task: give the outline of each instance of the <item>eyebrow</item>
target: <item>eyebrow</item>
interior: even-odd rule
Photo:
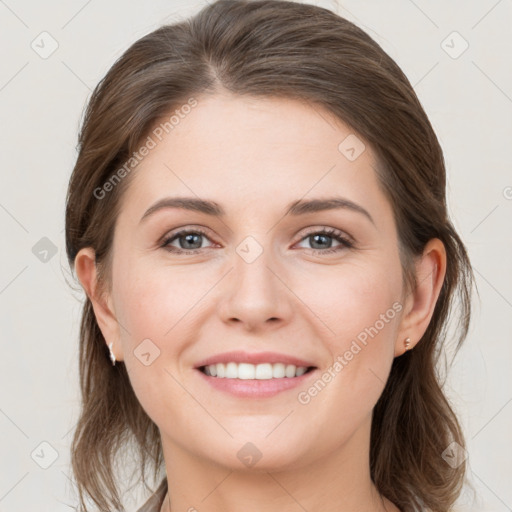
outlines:
[[[347,209],[362,214],[366,217],[375,225],[374,220],[368,211],[358,204],[345,198],[338,197],[322,199],[298,200],[288,205],[285,214],[295,216],[323,211],[339,209]],[[147,218],[159,210],[171,208],[176,208],[194,211],[217,217],[225,217],[225,211],[219,204],[214,201],[201,199],[192,197],[167,197],[159,200],[146,210],[141,218],[140,222]]]

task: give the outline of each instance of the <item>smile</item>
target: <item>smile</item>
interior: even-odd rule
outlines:
[[[223,363],[212,364],[198,368],[206,375],[212,377],[230,379],[253,380],[261,380],[278,379],[299,377],[313,369],[313,367],[297,366],[292,364],[276,363],[264,363],[258,364],[229,362],[225,364]]]

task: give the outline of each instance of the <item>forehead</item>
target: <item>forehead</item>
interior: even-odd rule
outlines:
[[[158,138],[151,132],[155,145],[137,166],[126,194],[128,202],[139,210],[155,200],[166,195],[195,196],[214,199],[225,205],[229,213],[230,205],[236,208],[273,203],[288,203],[306,196],[317,197],[337,194],[346,196],[355,201],[386,205],[378,186],[375,170],[376,161],[370,147],[361,140],[350,127],[324,109],[293,99],[244,97],[225,94],[196,97],[197,105],[175,119],[179,119]],[[171,112],[162,121],[170,120]]]

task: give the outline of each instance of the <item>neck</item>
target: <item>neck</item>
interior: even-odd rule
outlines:
[[[398,508],[379,494],[370,478],[369,469],[369,424],[360,429],[344,444],[323,457],[313,459],[309,464],[301,465],[299,461],[285,469],[251,469],[242,470],[216,464],[208,459],[200,458],[162,436],[168,483],[168,494],[165,498],[161,512],[174,512],[179,510],[217,512],[235,512],[241,510],[248,512],[293,512],[300,509],[315,512],[400,512]]]

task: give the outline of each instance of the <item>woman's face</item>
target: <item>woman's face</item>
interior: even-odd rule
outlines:
[[[311,463],[351,443],[367,443],[372,409],[382,392],[397,351],[402,304],[402,275],[395,224],[390,204],[377,184],[375,157],[351,129],[322,110],[297,101],[217,95],[197,98],[197,104],[172,127],[149,134],[156,143],[133,172],[116,225],[113,248],[111,305],[119,324],[115,352],[125,363],[134,390],[142,406],[161,431],[165,451],[181,450],[201,459],[232,468],[255,464],[260,468],[284,468]],[[179,198],[187,198],[187,205],[215,203],[214,207],[184,208],[164,203]],[[233,363],[204,370],[199,368],[208,363]],[[293,368],[314,368],[299,377]]]

